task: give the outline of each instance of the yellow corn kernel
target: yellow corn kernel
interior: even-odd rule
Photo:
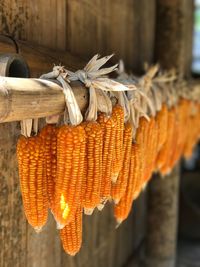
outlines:
[[[81,201],[81,190],[84,171],[85,145],[86,139],[84,127],[80,125],[78,126],[71,126],[65,125],[58,129],[57,142],[57,173],[55,185],[55,195],[54,216],[58,224],[58,228],[62,228],[73,219],[76,211]]]
[[[40,231],[45,224],[47,220],[48,212],[48,208],[47,187],[45,171],[44,166],[44,146],[43,139],[38,135],[33,137],[27,138],[23,136],[20,137],[17,144],[17,154],[19,171],[21,192],[23,201],[24,209],[26,217],[30,225],[38,232]]]
[[[82,208],[79,206],[77,209],[74,217],[69,224],[67,224],[64,228],[60,230],[60,236],[62,243],[64,251],[70,255],[73,256],[80,250],[82,243]]]

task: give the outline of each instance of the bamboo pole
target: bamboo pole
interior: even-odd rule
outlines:
[[[65,102],[64,95],[60,86],[55,81],[40,79],[24,78],[0,77],[0,122],[6,122],[17,121],[30,118],[39,118],[57,114],[60,114],[64,112]],[[86,112],[85,111],[88,105],[88,101],[89,97],[87,88],[77,81],[78,82],[70,82],[75,96],[79,106],[82,112]],[[190,87],[195,87],[195,90],[200,89],[200,83],[192,81],[191,80]]]
[[[15,78],[5,77],[0,77],[0,122],[4,122],[17,121],[30,118],[39,118],[62,113],[64,110],[65,104],[64,95],[60,86],[54,82],[48,80],[38,79]],[[73,82],[72,85],[74,93],[80,108],[83,112],[86,108],[88,103],[88,93],[87,89],[78,82]]]

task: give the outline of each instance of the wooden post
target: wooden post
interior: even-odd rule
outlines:
[[[179,177],[179,166],[177,166],[170,175],[166,176],[165,178],[161,178],[159,175],[155,175],[149,185],[148,200],[148,211],[147,230],[148,228],[147,237],[147,241],[146,245],[147,251],[146,266],[151,267],[170,267],[175,266],[176,250],[176,236],[177,230],[178,208]]]
[[[163,180],[160,176],[155,176],[151,181],[149,187],[148,216],[146,247],[146,254],[145,265],[148,267],[174,267],[176,260],[177,225],[178,215],[178,211],[179,167],[177,166],[170,175],[166,176]],[[158,61],[164,69],[176,68],[180,76],[188,75],[190,71],[191,57],[192,53],[193,7],[193,1],[171,0],[157,0],[157,11],[156,32],[155,53],[156,61]]]

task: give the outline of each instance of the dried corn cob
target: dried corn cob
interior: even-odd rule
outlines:
[[[163,104],[162,109],[158,112],[156,116],[156,120],[158,128],[158,152],[160,151],[164,144],[167,138],[167,125],[168,113],[168,109],[166,105],[167,104]]]
[[[125,192],[127,184],[128,179],[130,162],[131,156],[132,134],[132,127],[130,123],[126,123],[124,130],[123,145],[123,152],[124,156],[123,165],[116,183],[114,184],[112,184],[111,196],[115,203],[118,203]]]
[[[133,144],[131,150],[131,158],[129,170],[129,174],[126,188],[125,193],[118,204],[114,206],[114,213],[117,223],[119,224],[127,218],[130,212],[135,193],[136,183],[137,185],[137,180],[140,179],[140,165],[141,161],[140,148],[138,144]]]
[[[26,217],[31,226],[38,232],[42,229],[47,220],[48,212],[48,204],[46,178],[44,166],[44,147],[43,138],[39,135],[32,137],[28,138],[21,136],[18,141],[17,148],[17,153],[19,170],[20,182],[21,189],[24,208]]]
[[[176,112],[174,107],[170,109],[168,115],[168,133],[167,140],[165,144],[159,154],[162,153],[163,153],[162,163],[160,168],[160,172],[163,176],[167,174],[171,171],[172,166],[170,164],[171,156],[174,152],[174,149],[176,145],[175,135],[176,131]]]
[[[55,125],[51,124],[47,124],[42,130],[40,134],[44,141],[44,147],[45,151],[44,155],[45,161],[45,165],[47,184],[47,191],[49,207],[50,208],[51,208],[53,212],[54,208],[54,201],[55,187],[55,183],[57,171],[57,133],[58,129]]]
[[[146,157],[144,171],[144,186],[151,177],[153,170],[154,172],[155,167],[155,163],[157,154],[158,142],[158,127],[156,123],[156,121],[154,117],[151,117],[148,127],[148,131],[146,135],[148,140],[147,140],[145,148]]]
[[[115,126],[115,122],[113,118],[112,117],[108,117],[105,113],[100,113],[98,117],[98,121],[102,129],[103,135],[103,142],[102,163],[102,177],[100,193],[101,200],[101,204],[99,206],[98,204],[98,209],[102,209],[104,205],[102,204],[104,203],[110,198],[111,192],[111,176],[113,157],[114,153],[115,139],[115,135],[116,131]]]
[[[70,255],[73,256],[80,250],[82,242],[82,208],[79,206],[76,211],[75,215],[71,222],[64,227],[64,228],[60,230],[60,236],[62,243],[64,251]]]
[[[120,171],[122,167],[123,159],[123,152],[122,154],[123,148],[123,141],[124,123],[124,112],[123,108],[119,105],[118,104],[113,107],[112,117],[115,119],[116,123],[116,134],[115,138],[114,155],[112,166],[112,180],[114,183],[116,182]]]
[[[144,184],[145,178],[144,180],[145,175],[145,171],[148,166],[147,165],[147,158],[148,152],[147,154],[148,148],[148,143],[149,137],[148,139],[149,133],[149,122],[143,117],[141,117],[139,123],[139,128],[137,129],[136,136],[136,144],[138,145],[137,150],[138,155],[136,156],[140,156],[140,160],[139,158],[135,158],[137,159],[136,161],[137,163],[138,173],[136,181],[136,185],[134,191],[134,199],[136,199],[139,195],[141,191]]]
[[[85,173],[82,184],[82,205],[86,214],[91,214],[96,206],[100,203],[100,190],[102,175],[102,146],[103,142],[102,135],[102,129],[99,123],[95,122],[86,122],[82,124],[86,133],[86,143],[85,166]]]
[[[82,125],[76,126],[69,126],[65,125],[58,129],[57,142],[57,173],[55,187],[55,201],[54,216],[58,224],[58,227],[61,228],[71,221],[74,217],[76,210],[80,204],[81,192],[82,181],[84,173],[85,143],[86,138],[84,129]]]
[[[172,161],[171,165],[174,166],[180,158],[183,152],[183,150],[186,140],[187,132],[185,128],[185,125],[188,125],[188,117],[187,115],[189,111],[189,107],[188,102],[187,100],[181,99],[178,105],[177,106],[177,120],[178,118],[177,124],[176,135],[175,133],[177,140],[177,146],[176,146],[174,154],[172,156]]]

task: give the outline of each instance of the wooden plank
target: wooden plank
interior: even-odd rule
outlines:
[[[0,202],[0,248],[0,266],[5,267],[13,265],[17,267],[26,266],[26,223],[22,206],[21,193],[20,195],[18,174],[16,158],[16,137],[19,133],[19,125],[15,123],[10,124],[6,123],[0,125],[0,133],[1,131],[0,139],[0,189],[1,193]]]
[[[65,50],[66,44],[66,36],[65,38],[66,30],[66,0],[52,0],[42,1],[44,0],[33,1],[19,0],[21,1],[12,0],[8,1],[6,0],[2,0],[0,4],[0,32],[3,33],[9,34],[18,39],[24,40],[28,40],[36,44],[43,45],[47,47],[56,49]]]
[[[24,57],[29,67],[30,71],[30,76],[37,78],[43,74],[52,70],[54,64],[62,64],[68,69],[73,71],[78,69],[83,68],[86,62],[81,59],[74,56],[67,52],[63,53],[54,49],[49,49],[45,47],[37,45],[34,45],[29,42],[14,40],[14,42],[8,37],[0,34],[0,53],[13,53],[17,52]]]
[[[163,179],[156,175],[152,180],[149,187],[148,206],[148,212],[147,233],[148,231],[147,240],[147,255],[146,262],[148,267],[171,267],[175,266],[176,252],[176,238],[177,232],[178,212],[178,203],[179,181],[179,167],[177,166],[170,175],[167,176]]]
[[[169,0],[157,0],[157,18],[156,31],[155,52],[156,60],[160,62],[163,68],[168,69],[175,67],[181,75],[189,75],[191,71],[192,50],[193,28],[193,21],[194,1],[180,0],[173,1]]]
[[[60,258],[61,250],[62,249],[60,243],[58,230],[56,228],[56,224],[52,214],[49,214],[48,222],[43,231],[39,234],[38,234],[29,226],[28,225],[27,238],[27,267],[31,267],[46,266],[51,267],[60,266],[61,264],[61,256]]]
[[[144,62],[151,63],[153,54],[152,52],[154,41],[154,26],[155,0],[146,1],[128,0],[123,1],[123,6],[121,1],[103,0],[96,0],[92,1],[88,0],[81,1],[75,0],[67,0],[68,11],[67,46],[69,51],[76,55],[89,57],[97,52],[104,55],[115,52],[116,56],[114,60],[122,58],[125,62],[128,69],[132,69],[137,73],[143,69]]]

